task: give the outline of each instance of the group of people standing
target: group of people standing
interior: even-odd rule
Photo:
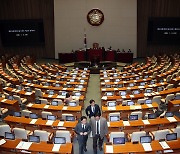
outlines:
[[[86,109],[86,114],[89,118],[90,120],[88,124],[87,120],[87,116],[83,116],[80,118],[80,122],[76,125],[75,129],[76,135],[77,133],[77,138],[79,145],[79,154],[82,154],[87,151],[87,147],[86,149],[88,137],[92,130],[93,144],[93,148],[94,154],[97,154],[97,146],[98,146],[100,151],[104,150],[103,149],[102,147],[105,136],[108,134],[108,130],[107,121],[105,118],[101,117],[101,113],[100,108],[95,102],[94,100],[90,100],[90,104]]]

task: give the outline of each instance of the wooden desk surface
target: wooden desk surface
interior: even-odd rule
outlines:
[[[37,88],[47,90],[63,91],[79,91],[86,92],[87,89],[86,88],[82,88],[82,89],[71,87],[73,88],[67,88],[59,87],[49,86],[45,86],[37,84],[30,83],[24,82],[21,84],[27,86],[34,88]]]
[[[1,97],[0,98],[0,105],[1,107],[5,107],[11,110],[11,109],[16,111],[20,111],[20,109],[19,104],[17,100],[11,100],[5,99]]]
[[[22,117],[17,117],[8,115],[5,119],[4,117],[4,121],[11,123],[20,123],[26,125],[32,125],[45,126],[60,127],[58,124],[59,124],[60,120],[55,120],[52,125],[46,125],[46,122],[49,120],[44,120],[40,118],[38,118],[36,122],[33,124],[29,123],[34,119]],[[71,128],[75,128],[75,127],[78,122],[79,121],[71,121],[73,122],[65,121],[61,121],[64,122],[62,127]]]
[[[166,118],[162,118],[150,119],[148,120],[150,124],[145,124],[142,119],[131,121],[129,121],[130,125],[128,126],[123,124],[123,120],[122,120],[115,122],[108,122],[108,127],[125,127],[140,126],[147,126],[145,125],[150,126],[154,125],[167,124],[180,122],[180,118],[176,117],[173,117],[177,120],[173,122],[171,122]]]
[[[65,111],[69,111],[80,112],[82,108],[81,106],[73,106],[75,107],[67,106],[60,105],[56,106],[51,105],[50,104],[48,108],[45,108],[46,104],[36,104],[30,103],[26,105],[27,108],[34,109],[48,110],[61,111],[61,110]]]
[[[139,104],[134,105],[130,106],[126,106],[118,105],[117,106],[113,108],[105,106],[102,106],[102,112],[106,112],[117,111],[131,111],[132,109],[132,111],[136,110],[140,110],[154,108],[158,108],[158,104],[154,102],[153,103],[148,105],[146,104],[141,105]]]
[[[146,94],[142,93],[134,95],[119,96],[115,95],[117,96],[104,96],[100,99],[103,100],[107,101],[110,100],[125,99],[138,99],[142,98],[149,96],[147,97],[157,96],[161,95],[161,96],[174,93],[180,92],[180,87],[176,87],[178,88],[174,88],[158,92],[154,93],[150,93],[146,96]]]
[[[134,144],[130,142],[126,142],[126,144],[122,145],[112,145],[113,147],[113,153],[127,153],[132,152],[141,153],[145,152],[144,148],[143,148],[142,144]],[[180,139],[173,141],[167,141],[166,143],[169,145],[170,149],[180,149]],[[160,144],[159,141],[152,141],[151,143],[152,151],[155,151],[164,150]],[[104,153],[108,153],[106,151],[106,146],[108,145],[104,144]]]
[[[46,142],[41,142],[39,143],[32,143],[32,144],[27,151],[36,152],[42,152],[53,153],[52,151],[54,144],[49,144]],[[8,150],[13,149],[19,150],[15,148],[17,147],[16,146],[20,143],[21,140],[20,139],[17,139],[13,140],[6,140],[6,144],[5,142],[4,144],[0,146],[0,151],[4,150],[4,149]],[[60,148],[58,152],[54,152],[57,153],[72,153],[72,143],[68,143],[64,144],[61,144]],[[21,150],[23,149],[18,149]]]

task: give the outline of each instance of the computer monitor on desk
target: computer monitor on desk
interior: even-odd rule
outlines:
[[[137,120],[138,120],[138,115],[130,115],[129,118],[130,121]]]
[[[125,144],[125,137],[116,137],[114,138],[113,139],[113,144]]]
[[[110,120],[109,118],[110,122],[120,121],[120,117],[118,116],[110,116]]]
[[[152,137],[150,136],[141,136],[140,139],[140,143],[151,143],[152,141]]]
[[[54,137],[54,144],[66,144],[66,138],[64,137]]]
[[[28,141],[30,142],[34,142],[39,143],[40,141],[40,137],[39,136],[29,135]]]

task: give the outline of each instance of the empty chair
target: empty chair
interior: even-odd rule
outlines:
[[[163,97],[160,96],[154,96],[152,100],[152,104],[154,102],[158,104],[160,108],[161,101],[161,98]]]
[[[25,117],[29,117],[30,113],[33,113],[31,111],[24,109],[26,110],[22,110],[21,113],[21,115]]]
[[[162,85],[161,87],[157,87],[157,92],[163,91],[164,89],[164,87]]]
[[[15,138],[22,139],[27,139],[27,137],[30,133],[30,131],[28,130],[26,130],[22,128],[13,128],[13,131],[15,135]]]
[[[166,78],[166,82],[168,82],[168,84],[171,80],[171,75],[168,75]]]
[[[60,99],[53,99],[52,102],[55,101],[59,102],[58,103],[58,105],[63,105],[63,101]]]
[[[41,102],[41,104],[49,104],[48,100],[46,99],[39,99]]]
[[[146,99],[138,99],[137,104],[144,104]]]
[[[5,108],[0,107],[0,116],[2,116],[8,112],[8,110],[9,109]]]
[[[168,129],[163,129],[165,130],[161,130],[153,131],[152,133],[155,141],[156,140],[166,139],[166,135],[170,133],[170,130]]]
[[[62,120],[66,120],[66,117],[69,116],[73,116],[73,114],[68,114],[64,113],[66,114],[62,114]]]
[[[55,132],[55,137],[65,137],[66,141],[66,143],[71,143],[71,136],[70,131],[66,131],[62,130],[63,131],[60,130]]]
[[[152,93],[153,92],[153,88],[146,88],[144,93]]]
[[[125,133],[123,132],[111,132],[109,135],[109,142],[112,142],[113,144],[113,138],[121,137],[125,137]]]
[[[41,89],[39,89],[35,88],[35,96],[38,97],[42,97],[42,93]]]
[[[21,105],[27,102],[27,99],[25,98],[21,98],[21,97],[17,95],[13,95],[14,99],[18,101],[19,105]]]
[[[116,112],[112,113],[109,113],[109,121],[119,121],[120,119],[120,112]]]
[[[123,100],[122,103],[122,105],[126,106],[127,104],[127,100]]]
[[[47,141],[45,142],[49,141],[49,139],[50,133],[46,131],[42,130],[35,130],[34,133],[35,136],[39,136],[41,142],[42,141]]]
[[[174,129],[171,130],[175,133],[177,133],[177,138],[180,138],[180,125],[178,126]]]
[[[170,89],[174,87],[174,85],[172,84],[168,84],[170,85],[167,85],[166,89]]]
[[[140,142],[140,137],[142,136],[146,136],[146,132],[145,131],[141,131],[139,132],[132,132],[134,133],[130,134],[131,142]]]
[[[168,102],[173,99],[174,99],[174,94],[168,94],[165,99],[161,99],[161,103],[162,102],[166,104],[168,104]]]
[[[138,119],[141,119],[142,117],[142,112],[140,111],[134,111],[136,112],[131,112],[130,116],[131,115],[138,115]]]
[[[68,101],[68,106],[78,106],[79,104],[79,100],[73,100],[69,102]]]
[[[0,136],[6,137],[5,136],[5,132],[9,132],[10,134],[11,130],[11,129],[9,125],[5,124],[1,125],[0,126]]]
[[[24,80],[22,76],[18,76],[19,81],[20,83],[24,82]]]
[[[41,115],[42,113],[42,118],[44,119],[48,119],[47,118],[48,115],[52,115],[52,112],[42,111]]]
[[[156,78],[157,74],[157,72],[154,72],[152,76],[152,78]]]

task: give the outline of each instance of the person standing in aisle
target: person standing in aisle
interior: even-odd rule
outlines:
[[[79,154],[82,154],[87,151],[87,148],[86,148],[88,136],[91,130],[91,128],[89,124],[88,122],[87,124],[87,118],[84,116],[83,115],[80,119],[80,122],[76,125],[75,130],[76,135],[77,133],[77,138],[79,146]]]
[[[90,101],[90,105],[87,107],[85,111],[87,116],[90,118],[94,116],[95,116],[95,114],[99,113],[101,116],[101,113],[99,105],[95,104],[95,102],[92,98]]]
[[[94,154],[97,154],[97,143],[98,141],[99,150],[102,151],[103,149],[102,147],[105,136],[108,134],[108,129],[107,120],[105,118],[101,117],[101,115],[102,114],[98,113],[93,117],[91,117],[90,121],[91,131],[92,129],[93,143],[93,148]]]

